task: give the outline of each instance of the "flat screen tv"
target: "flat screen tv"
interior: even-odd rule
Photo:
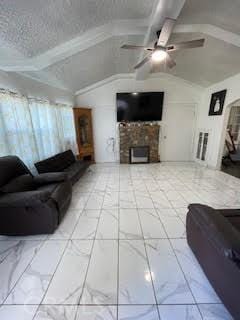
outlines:
[[[164,92],[135,92],[131,93],[117,93],[117,122],[127,121],[131,122],[144,121],[161,121],[162,117],[162,113],[164,96]]]

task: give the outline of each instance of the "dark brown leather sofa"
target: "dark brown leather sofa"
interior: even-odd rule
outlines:
[[[6,235],[19,236],[28,235],[53,233],[61,221],[67,210],[71,201],[72,193],[72,186],[66,174],[58,173],[43,174],[34,177],[21,160],[15,156],[0,157],[0,235]]]
[[[35,166],[38,172],[38,173],[57,172],[66,172],[72,184],[76,183],[79,179],[84,173],[86,171],[90,164],[91,163],[86,161],[76,160],[76,159],[71,149],[66,151],[58,154],[52,157],[46,159],[39,162],[35,163]]]
[[[236,209],[216,210],[208,206],[197,204],[193,204],[189,206],[189,211],[187,215],[187,237],[188,243],[213,287],[220,298],[235,320],[240,320],[240,302],[239,298],[240,290],[240,210]]]

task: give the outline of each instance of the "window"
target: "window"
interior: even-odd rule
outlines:
[[[196,158],[202,161],[205,161],[206,159],[207,148],[209,136],[209,133],[207,132],[199,132],[198,143],[197,147],[197,151]]]
[[[64,105],[56,104],[51,104],[48,102],[40,101],[8,93],[0,93],[0,156],[9,155],[18,155],[32,170],[35,162],[70,148],[75,152],[76,150],[74,123],[72,109]]]

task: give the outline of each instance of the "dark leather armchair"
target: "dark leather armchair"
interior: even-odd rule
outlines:
[[[72,191],[71,183],[65,173],[51,173],[39,175],[34,177],[29,170],[19,158],[15,156],[0,157],[0,235],[14,235],[16,236],[53,233],[61,221],[67,210],[71,201]]]
[[[240,284],[240,210],[236,209],[225,209],[217,210],[207,206],[198,204],[193,204],[189,206],[189,211],[187,215],[187,237],[188,243],[199,262],[202,268],[213,287],[235,320],[240,320],[240,306],[239,302]]]

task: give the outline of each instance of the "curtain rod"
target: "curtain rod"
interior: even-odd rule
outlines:
[[[31,97],[27,97],[28,100],[32,100],[37,102],[46,103],[50,101],[39,98]]]
[[[66,104],[58,102],[55,102],[50,100],[46,100],[39,98],[29,96],[31,97],[29,97],[22,94],[21,93],[12,91],[8,89],[0,88],[0,93],[8,93],[15,96],[24,97],[29,100],[35,101],[43,103],[48,103],[60,106],[72,107],[72,105],[70,104]]]
[[[8,94],[23,96],[21,93],[12,91],[9,89],[0,88],[0,92],[5,93],[10,93]]]

